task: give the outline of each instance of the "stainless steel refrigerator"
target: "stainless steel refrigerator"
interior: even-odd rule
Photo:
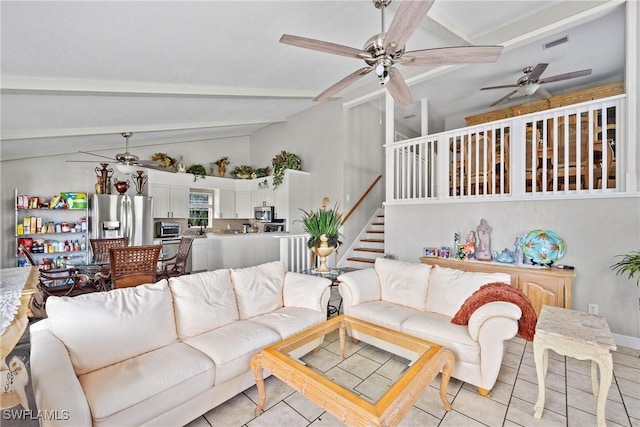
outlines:
[[[90,208],[90,230],[92,238],[106,238],[127,237],[130,245],[148,245],[153,244],[154,235],[153,204],[153,198],[145,196],[111,195],[94,194]]]

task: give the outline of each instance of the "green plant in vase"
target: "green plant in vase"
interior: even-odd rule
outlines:
[[[234,177],[242,179],[247,179],[251,178],[251,174],[254,172],[254,168],[250,166],[246,165],[239,165],[241,166],[236,166],[232,171],[231,173]]]
[[[203,165],[199,164],[193,164],[187,168],[186,172],[194,175],[194,182],[199,178],[200,178],[204,179],[206,175],[206,170]]]
[[[276,154],[272,160],[273,172],[273,187],[277,188],[283,181],[285,169],[300,170],[301,168],[301,161],[300,157],[293,153],[289,153],[284,150],[277,154]]]
[[[213,165],[216,165],[218,168],[218,172],[220,177],[224,176],[226,172],[226,167],[230,162],[227,156],[226,156],[219,159],[214,162],[210,163],[211,168],[211,175],[215,174],[214,173],[213,169]]]
[[[616,275],[623,275],[628,274],[628,278],[631,279],[635,276],[637,276],[637,284],[640,285],[640,250],[632,251],[626,254],[622,255],[618,255],[618,257],[622,257],[622,259],[610,267],[615,271],[616,271]]]
[[[312,210],[307,211],[303,209],[300,209],[304,214],[301,221],[305,230],[310,236],[307,242],[307,246],[317,255],[320,257],[320,264],[316,271],[319,272],[328,272],[329,270],[326,265],[326,257],[338,248],[342,243],[339,239],[341,235],[340,230],[342,223],[342,214],[338,210],[338,203],[336,203],[332,209],[327,209],[328,199],[324,197],[322,207],[314,211]]]

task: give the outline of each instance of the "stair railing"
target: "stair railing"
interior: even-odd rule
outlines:
[[[372,183],[358,200],[344,217],[342,221],[342,225],[344,225],[349,218],[355,211],[364,200],[366,197],[380,180],[382,179],[382,175],[379,175]]]

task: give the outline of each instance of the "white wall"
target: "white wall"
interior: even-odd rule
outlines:
[[[470,230],[474,230],[484,217],[492,228],[491,239],[491,249],[499,252],[506,247],[512,250],[515,237],[534,229],[546,229],[556,231],[567,243],[567,252],[559,262],[575,266],[576,276],[573,283],[572,308],[586,312],[589,303],[599,304],[599,313],[607,317],[611,330],[616,333],[633,337],[640,337],[639,289],[633,280],[628,280],[611,271],[610,266],[619,259],[614,256],[640,248],[640,197],[630,197],[552,201],[506,201],[415,205],[390,205],[385,208],[385,235],[387,251],[404,261],[417,262],[424,246],[453,246],[453,232],[459,231],[463,239]]]

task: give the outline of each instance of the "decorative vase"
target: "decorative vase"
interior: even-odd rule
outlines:
[[[117,181],[114,183],[114,187],[118,192],[118,193],[122,195],[126,193],[129,188],[129,180],[125,181]]]
[[[218,164],[218,168],[219,176],[223,178],[226,172],[226,165],[224,164],[220,164],[219,166]]]
[[[136,194],[139,195],[143,195],[143,189],[148,180],[148,176],[144,174],[144,171],[140,170],[139,170],[135,172],[137,173],[131,175],[133,181],[136,188]]]
[[[320,257],[320,265],[314,270],[320,273],[329,272],[330,270],[326,265],[326,259],[335,249],[335,247],[329,247],[327,243],[328,239],[326,235],[322,234],[320,238],[321,242],[320,246],[312,248],[313,253]]]

